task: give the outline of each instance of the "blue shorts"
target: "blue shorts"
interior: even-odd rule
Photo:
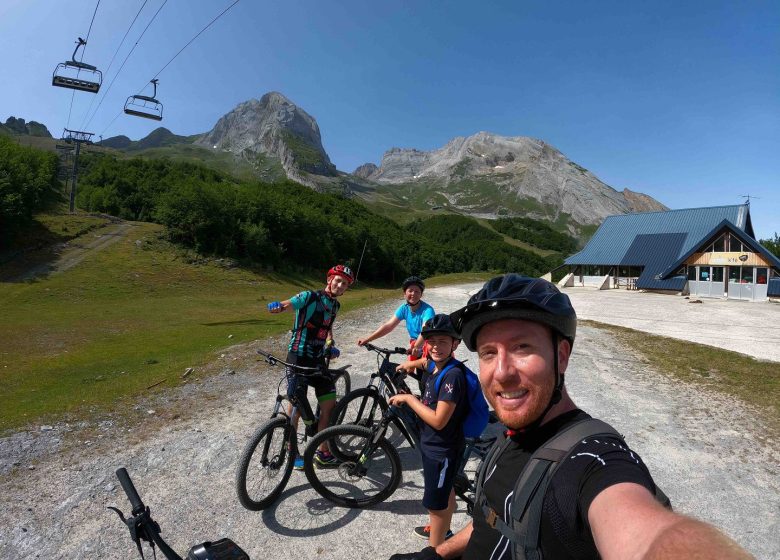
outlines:
[[[427,509],[437,511],[447,509],[450,495],[455,477],[459,469],[462,453],[453,453],[441,460],[430,458],[424,455],[422,457],[424,484],[423,506]]]

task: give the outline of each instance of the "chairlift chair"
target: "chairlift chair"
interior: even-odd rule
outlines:
[[[124,107],[124,113],[131,115],[158,121],[162,120],[163,105],[156,98],[157,78],[150,81],[154,88],[153,96],[135,95],[128,97]]]
[[[88,44],[79,36],[71,61],[62,62],[58,64],[53,72],[52,85],[72,89],[94,93],[98,92],[102,83],[102,72],[94,66],[76,60],[76,54],[79,48]]]

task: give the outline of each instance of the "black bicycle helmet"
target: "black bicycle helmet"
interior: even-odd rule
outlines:
[[[425,287],[424,281],[420,277],[416,276],[410,276],[403,281],[402,286],[404,292],[408,287],[412,285],[417,285],[420,289],[424,293]]]
[[[469,351],[475,351],[477,334],[480,328],[490,322],[502,319],[522,319],[547,325],[555,332],[573,344],[576,333],[577,318],[568,296],[560,292],[555,285],[541,278],[534,278],[512,273],[491,279],[475,294],[469,300],[466,306],[451,314],[455,328],[459,330]]]
[[[432,318],[427,320],[422,327],[421,332],[424,339],[437,334],[442,334],[450,336],[460,341],[461,336],[453,324],[450,315],[446,314],[436,314]]]

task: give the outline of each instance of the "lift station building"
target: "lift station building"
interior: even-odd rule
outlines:
[[[560,284],[570,286],[594,286],[602,289],[624,287],[630,289],[689,294],[693,296],[759,301],[780,297],[780,260],[755,240],[748,204],[608,216],[584,248],[565,260],[564,266],[570,269]]]

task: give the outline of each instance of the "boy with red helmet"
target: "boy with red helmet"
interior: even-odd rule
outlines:
[[[336,298],[342,295],[354,281],[354,275],[349,267],[339,264],[330,269],[326,277],[325,289],[316,291],[306,290],[282,302],[276,301],[268,304],[268,311],[272,313],[280,313],[292,308],[296,313],[288,350],[287,362],[306,367],[317,367],[324,366],[327,357],[336,358],[341,352],[333,345],[332,328],[340,306]],[[328,426],[330,415],[336,401],[336,389],[333,381],[323,377],[315,377],[308,379],[289,374],[288,394],[296,393],[302,401],[306,401],[306,394],[309,383],[314,387],[320,407],[318,431]],[[324,466],[336,464],[337,460],[330,453],[326,444],[315,453],[315,461]],[[301,470],[303,466],[302,458],[298,458],[295,463],[295,468]]]

